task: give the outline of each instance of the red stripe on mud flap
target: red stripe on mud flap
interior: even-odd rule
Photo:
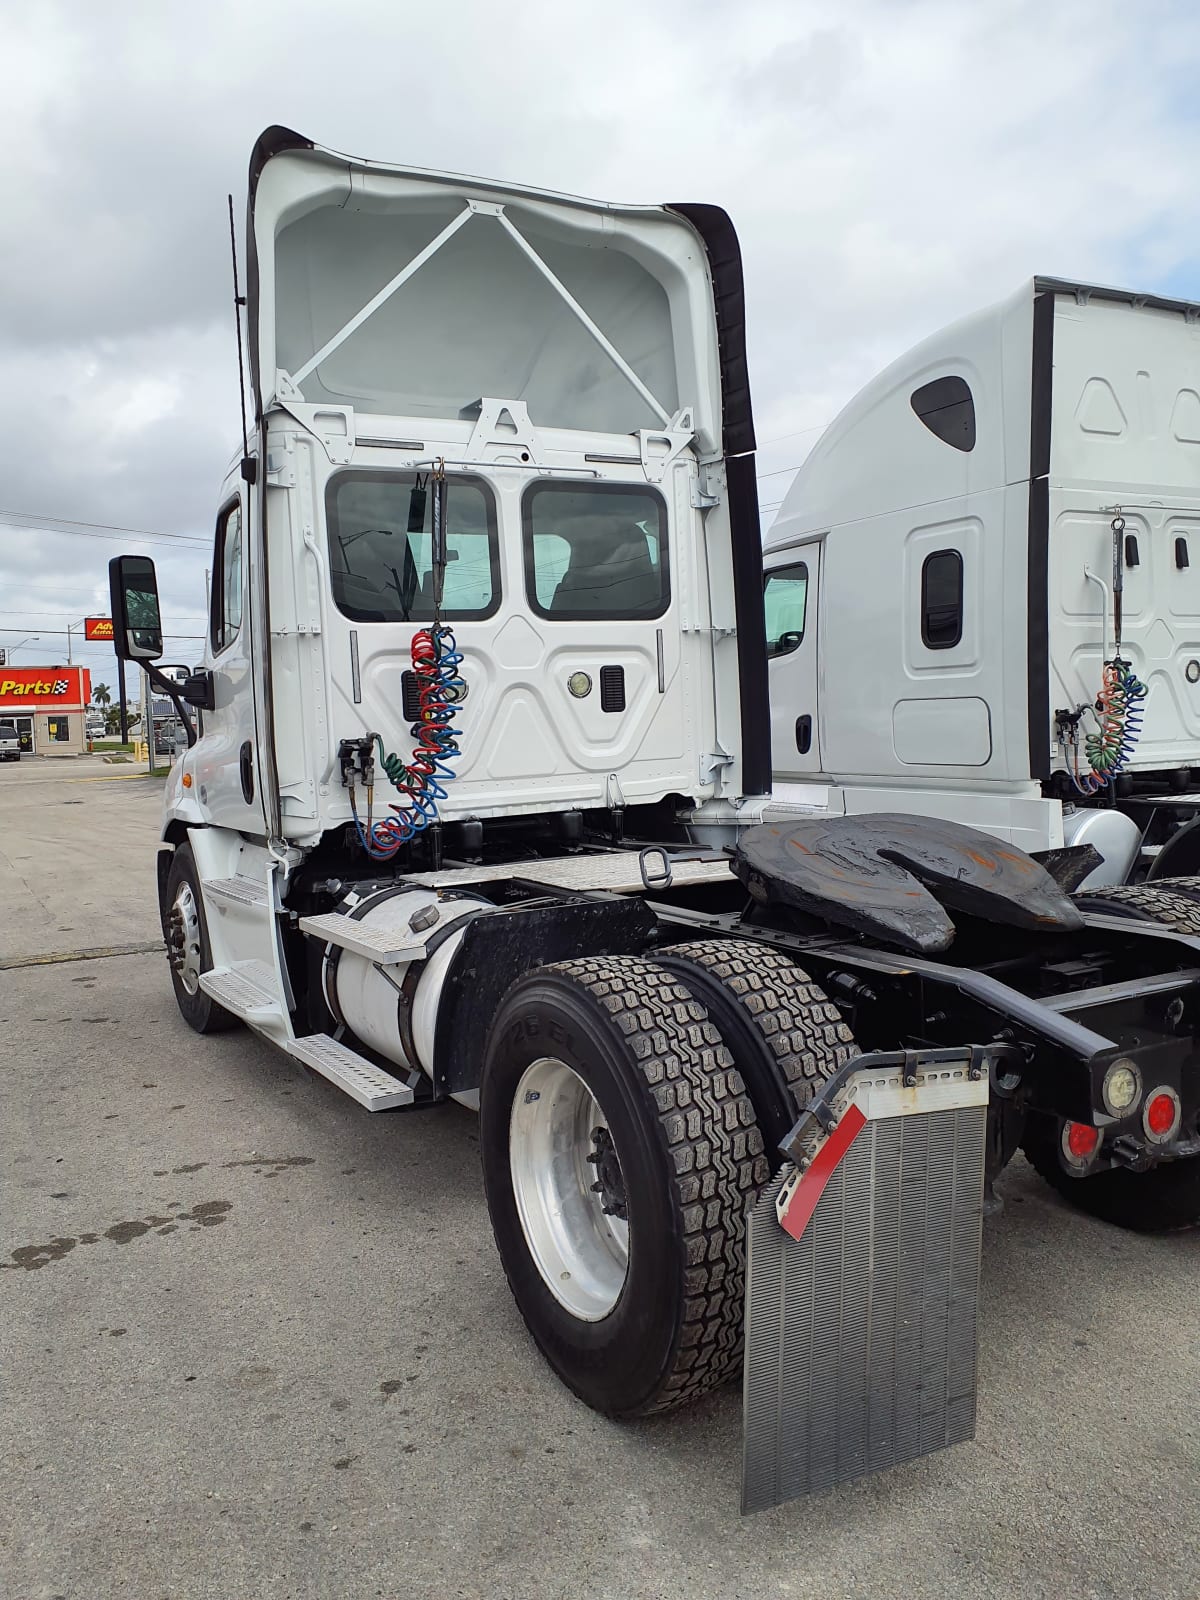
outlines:
[[[867,1120],[857,1104],[851,1104],[816,1156],[796,1187],[780,1220],[785,1231],[796,1240],[800,1239],[819,1202],[827,1183]]]

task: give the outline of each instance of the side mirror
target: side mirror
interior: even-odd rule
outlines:
[[[198,669],[187,677],[181,684],[180,695],[184,702],[196,709],[211,711],[215,709],[214,688],[211,672],[204,669]]]
[[[115,651],[119,659],[146,662],[160,658],[164,648],[154,560],[143,556],[123,555],[111,559],[109,565],[110,600]]]

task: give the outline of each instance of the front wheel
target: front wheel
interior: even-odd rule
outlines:
[[[168,872],[163,919],[173,986],[179,1010],[185,1021],[198,1033],[207,1034],[228,1030],[238,1025],[238,1019],[223,1008],[199,986],[200,974],[213,966],[198,875],[191,850],[184,844],[176,849]]]
[[[499,1254],[518,1307],[538,1346],[568,1386],[592,1407],[609,1415],[638,1416],[676,1406],[733,1377],[741,1358],[746,1210],[768,1175],[761,1136],[742,1080],[703,1006],[672,976],[646,959],[615,957],[569,961],[533,972],[508,991],[490,1030],[481,1085],[480,1132],[485,1188]]]

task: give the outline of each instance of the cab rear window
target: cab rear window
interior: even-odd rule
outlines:
[[[432,559],[432,491],[424,496],[422,525],[418,531],[409,530],[410,513],[421,505],[412,498],[417,474],[359,471],[335,475],[326,490],[327,537],[333,598],[343,615],[358,622],[427,622],[434,617],[434,577]],[[478,479],[447,475],[446,560],[441,616],[448,621],[488,618],[500,604],[499,558],[495,504],[490,488]]]
[[[670,600],[666,506],[659,494],[639,486],[552,481],[533,484],[522,502],[527,599],[534,613],[553,620],[626,620],[661,617]]]

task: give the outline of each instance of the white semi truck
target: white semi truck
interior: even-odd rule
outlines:
[[[776,812],[850,814],[884,808],[963,821],[1034,852],[1090,842],[1104,858],[1086,879],[1090,887],[1200,872],[1200,805],[1200,305],[1049,279],[1035,279],[1015,294],[924,341],[868,384],[830,425],[794,480],[765,542]]]
[[[738,240],[724,212],[702,205],[627,208],[346,158],[275,127],[257,142],[250,169],[245,310],[254,425],[225,482],[216,519],[209,638],[202,664],[180,691],[152,666],[163,651],[153,564],[119,556],[110,567],[116,645],[197,721],[167,783],[158,886],[172,981],[183,1017],[201,1034],[244,1023],[374,1112],[402,1112],[450,1099],[479,1111],[484,1186],[499,1254],[520,1313],[551,1366],[586,1403],[617,1418],[678,1405],[744,1372],[744,1508],[757,1509],[970,1438],[974,1430],[977,1296],[984,1187],[1024,1136],[1057,1178],[1134,1227],[1176,1226],[1198,1212],[1197,950],[1174,930],[1081,907],[1068,893],[1096,860],[1084,845],[1038,862],[965,826],[892,815],[759,822],[771,779],[760,538]]]

